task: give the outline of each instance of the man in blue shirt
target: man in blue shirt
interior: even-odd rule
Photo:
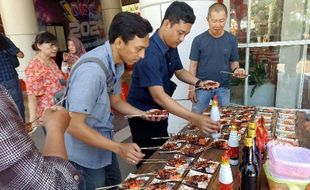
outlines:
[[[210,99],[215,95],[217,95],[219,101],[219,105],[222,106],[228,105],[230,101],[230,75],[220,71],[233,72],[235,77],[243,77],[245,73],[245,70],[239,67],[238,45],[235,37],[231,34],[225,31],[224,28],[227,18],[227,9],[225,5],[221,3],[215,3],[209,7],[207,20],[209,24],[209,30],[208,30],[194,38],[192,45],[190,56],[190,71],[193,75],[202,80],[212,80],[220,83],[220,87],[212,90],[194,90],[193,86],[189,86],[189,97],[193,103],[192,112],[201,113],[209,106]]]
[[[149,33],[153,30],[149,22],[136,14],[123,12],[118,14],[113,18],[109,31],[109,40],[102,45],[83,55],[80,59],[82,60],[88,57],[94,57],[102,60],[113,76],[115,83],[112,94],[108,93],[106,75],[97,63],[90,62],[84,63],[73,72],[68,87],[68,94],[66,104],[67,109],[71,112],[72,119],[65,135],[65,141],[69,159],[76,168],[80,170],[84,178],[79,188],[83,190],[93,190],[99,187],[117,184],[121,182],[120,172],[115,153],[126,161],[136,165],[144,156],[137,144],[133,143],[119,143],[112,140],[112,128],[113,130],[111,107],[115,110],[123,114],[146,114],[145,112],[132,106],[126,102],[122,101],[120,97],[121,89],[121,76],[124,71],[124,63],[132,65],[140,59],[144,57],[145,48],[149,45]]]
[[[11,40],[2,34],[0,32],[0,84],[4,86],[9,92],[9,93],[13,99],[17,106],[20,114],[24,121],[25,121],[25,110],[24,105],[23,96],[19,81],[18,75],[14,67],[10,61],[10,56],[16,56],[20,58],[24,58],[24,53],[17,48]]]
[[[132,77],[132,83],[127,100],[131,104],[142,110],[155,109],[166,109],[170,112],[191,122],[195,125],[199,127],[207,133],[215,132],[219,126],[207,117],[197,114],[191,112],[172,99],[171,97],[175,87],[170,81],[174,73],[178,79],[192,85],[202,87],[206,84],[192,75],[183,68],[178,52],[177,47],[184,39],[186,35],[190,32],[192,25],[195,20],[195,16],[191,7],[187,4],[183,2],[174,1],[167,9],[163,20],[160,27],[151,38],[149,47],[146,49],[145,58],[141,60],[135,65]],[[161,140],[152,140],[151,137],[157,137],[168,136],[167,132],[168,120],[163,120],[157,123],[146,121],[140,118],[131,118],[129,122],[133,139],[140,147],[159,146],[164,142]],[[155,151],[143,151],[146,155],[146,159]]]

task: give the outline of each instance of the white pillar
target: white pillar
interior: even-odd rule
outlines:
[[[17,69],[20,78],[25,78],[24,70],[29,60],[33,58],[36,52],[32,50],[31,46],[34,41],[35,36],[38,32],[38,25],[34,8],[33,0],[0,0],[0,12],[3,24],[4,29],[6,36],[10,38],[19,49],[24,52],[25,56],[24,58],[19,60],[20,61],[20,65]]]
[[[108,33],[109,27],[111,23],[114,16],[120,12],[121,12],[121,4],[120,0],[101,0],[101,4],[103,19],[105,33],[108,38]]]
[[[199,34],[207,30],[208,26],[206,19],[208,8],[214,3],[218,0],[184,0],[188,4],[194,9],[194,13],[196,16],[196,20],[191,30],[190,34],[187,35],[185,39],[178,47],[179,54],[183,64],[184,68],[188,70],[189,66],[189,57],[191,45],[194,38]],[[139,0],[141,13],[141,16],[149,20],[153,27],[155,32],[157,28],[159,28],[164,15],[167,8],[174,0],[158,0],[154,1],[148,0]],[[169,119],[169,125],[168,132],[173,133],[178,131],[188,122],[178,117],[172,115]],[[187,98],[188,90],[188,85],[180,81],[174,77],[173,81],[177,83],[178,86],[173,96],[175,98]],[[182,104],[187,109],[191,110],[191,101],[183,101],[178,103]]]

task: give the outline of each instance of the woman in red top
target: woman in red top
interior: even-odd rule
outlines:
[[[60,83],[65,79],[61,71],[58,67],[53,58],[55,57],[58,50],[56,37],[48,32],[40,32],[36,37],[32,47],[37,53],[35,57],[30,61],[25,70],[26,77],[29,111],[30,116],[29,121],[33,121],[38,117],[42,116],[44,109],[48,108],[54,105],[53,95],[57,92],[65,87]],[[37,123],[35,123],[32,127],[36,127]]]

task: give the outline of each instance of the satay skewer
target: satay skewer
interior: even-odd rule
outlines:
[[[152,137],[151,140],[158,140],[163,139],[167,139],[172,138],[170,136],[167,136],[163,137]]]
[[[140,117],[145,117],[143,116],[152,117],[158,117],[165,118],[169,116],[167,115],[157,115],[153,114],[155,115],[141,114],[134,114],[132,115],[125,115],[124,118],[129,119],[129,118]]]
[[[32,124],[40,119],[42,116],[38,116],[40,117],[36,117],[33,121],[28,122],[27,121],[24,125],[26,129],[32,129],[27,133],[30,134],[32,133],[35,132],[38,127],[32,127]],[[59,102],[54,105],[54,106],[58,106],[62,104],[64,100],[65,101],[67,98],[67,96],[65,97],[59,101]]]
[[[141,150],[148,150],[157,149],[161,147],[162,146],[155,146],[153,147],[140,147]]]
[[[220,71],[220,73],[229,74],[235,77],[239,77],[234,74],[235,73],[225,71]],[[248,74],[244,74],[246,75],[242,75],[242,77],[247,77],[252,76]]]

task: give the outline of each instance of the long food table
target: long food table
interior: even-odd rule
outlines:
[[[305,129],[304,124],[306,120],[306,116],[305,112],[300,111],[296,111],[296,129],[295,127],[296,136],[299,142],[299,146],[303,147],[310,148],[310,133]],[[194,159],[205,158],[210,160],[220,162],[224,151],[214,147],[208,149],[204,151],[198,156]],[[149,164],[144,164],[134,173],[138,174],[149,173],[155,172],[159,169],[165,167],[165,163],[151,163]],[[219,188],[219,171],[220,165],[213,175],[206,189],[210,190],[214,190]],[[261,169],[260,176],[260,189],[265,190],[269,189],[268,182],[265,174],[263,169]],[[175,155],[171,153],[164,153],[157,151],[152,155],[151,159],[169,159]],[[238,189],[238,166],[231,166],[233,177],[234,189]],[[239,164],[242,157],[243,140],[240,141],[239,156]],[[178,182],[173,189],[179,189],[181,182]],[[276,125],[277,119],[274,119],[272,125],[273,129]],[[185,126],[182,132],[189,130],[189,126]],[[149,183],[153,180],[149,180],[148,184]],[[184,177],[186,173],[182,176]],[[275,114],[278,114],[276,111]],[[208,145],[205,146],[208,147]]]

